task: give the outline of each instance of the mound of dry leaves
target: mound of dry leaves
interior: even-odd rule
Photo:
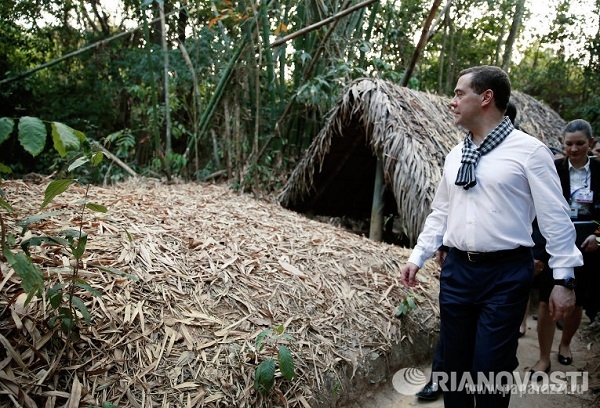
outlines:
[[[418,351],[430,350],[429,336],[437,324],[437,281],[431,264],[422,275],[424,286],[408,293],[399,282],[399,269],[409,253],[406,249],[374,242],[333,226],[313,221],[270,202],[234,192],[226,186],[206,184],[164,184],[150,180],[133,180],[111,187],[90,187],[88,200],[108,207],[108,213],[80,212],[86,188],[74,185],[43,210],[39,210],[49,178],[35,181],[14,180],[3,182],[4,199],[18,212],[2,214],[6,233],[20,237],[19,220],[51,210],[59,213],[31,224],[31,235],[56,235],[61,229],[82,227],[90,236],[78,276],[101,295],[97,297],[82,289],[75,293],[84,300],[91,317],[91,325],[81,324],[80,338],[69,342],[60,331],[49,329],[48,322],[54,312],[43,299],[36,298],[25,306],[20,279],[3,258],[0,264],[0,326],[0,400],[3,404],[26,407],[79,407],[111,405],[122,407],[244,407],[249,406],[322,407],[337,405],[359,390],[361,382],[382,381],[401,359],[417,358]],[[265,394],[254,392],[254,372],[260,362],[273,356],[273,348],[255,349],[258,333],[281,325],[289,337],[276,340],[291,349],[297,377],[289,382],[277,370],[274,388]],[[62,247],[45,245],[32,250],[32,260],[43,270],[48,285],[69,281],[72,258]],[[418,307],[403,318],[393,317],[398,305],[408,294],[414,297]],[[99,265],[123,271],[126,277],[99,269]]]

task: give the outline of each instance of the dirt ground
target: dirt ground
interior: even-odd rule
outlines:
[[[560,365],[557,360],[558,346],[560,339],[560,331],[556,330],[552,351],[552,371],[569,371],[588,372],[589,388],[587,392],[578,394],[554,393],[546,393],[515,395],[511,396],[510,408],[585,408],[600,407],[600,395],[598,388],[598,366],[600,362],[600,323],[589,326],[589,319],[584,316],[580,328],[572,342],[573,364],[568,367]],[[420,401],[413,395],[402,395],[394,385],[394,379],[390,378],[383,384],[375,386],[373,390],[364,394],[362,398],[346,406],[346,408],[395,408],[412,407],[439,408],[443,407],[443,397],[435,401]],[[538,359],[537,328],[537,322],[533,317],[537,311],[534,304],[530,310],[530,314],[527,320],[527,332],[519,341],[518,357],[520,363],[516,371],[525,374]],[[425,381],[429,377],[430,366],[417,367],[425,374]]]

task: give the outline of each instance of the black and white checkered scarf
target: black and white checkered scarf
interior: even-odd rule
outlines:
[[[515,128],[506,116],[503,121],[493,130],[487,135],[479,147],[475,146],[471,139],[472,133],[468,133],[464,140],[464,144],[462,150],[462,154],[461,165],[458,172],[455,184],[462,187],[466,190],[473,187],[477,184],[475,174],[475,169],[481,156],[485,155],[499,145]]]

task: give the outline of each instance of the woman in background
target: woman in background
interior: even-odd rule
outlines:
[[[591,148],[591,154],[595,156],[596,157],[600,157],[600,141],[597,139],[593,141]]]
[[[563,328],[558,351],[558,362],[564,365],[570,365],[573,360],[570,343],[580,324],[584,307],[592,323],[598,311],[597,295],[600,284],[598,271],[600,267],[598,244],[595,233],[596,229],[592,220],[600,220],[600,160],[595,157],[588,157],[593,141],[591,125],[586,120],[578,119],[567,123],[563,137],[564,143],[563,148],[565,157],[554,161],[560,179],[564,197],[569,203],[572,221],[576,224],[578,245],[584,257],[584,265],[575,269],[576,287],[576,308],[563,322]],[[541,283],[538,313],[538,337],[540,353],[539,359],[530,370],[532,374],[539,372],[549,373],[551,365],[550,356],[555,327],[549,312],[549,297],[554,285],[552,273],[545,272]],[[583,225],[588,228],[579,228]]]

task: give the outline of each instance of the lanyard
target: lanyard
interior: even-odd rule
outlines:
[[[589,182],[590,178],[590,172],[588,168],[585,168],[585,178],[583,184],[583,186],[576,189],[570,194],[570,198],[574,198],[573,197],[577,192],[581,190],[588,189]]]

